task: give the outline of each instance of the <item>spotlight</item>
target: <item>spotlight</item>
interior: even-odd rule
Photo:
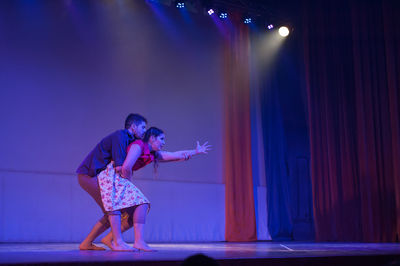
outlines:
[[[179,1],[175,1],[176,7],[179,8],[180,8],[180,9],[185,7],[185,4],[183,0],[177,0]]]
[[[283,37],[285,37],[289,35],[289,29],[287,27],[283,26],[279,28],[279,34]]]
[[[205,13],[211,16],[212,15],[215,13],[214,7],[215,9],[215,7],[213,3],[213,0],[202,0],[201,2],[203,6],[203,9]]]
[[[244,14],[242,18],[244,23],[244,24],[248,24],[252,23],[252,19],[249,13],[245,13],[247,14]]]
[[[220,12],[219,14],[219,18],[223,19],[227,19],[228,15],[227,13],[223,11],[224,12]]]
[[[274,28],[273,24],[269,24],[267,27],[269,31],[270,30]]]

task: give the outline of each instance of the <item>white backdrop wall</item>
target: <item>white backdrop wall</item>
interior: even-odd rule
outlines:
[[[213,152],[182,163],[161,164],[156,177],[151,166],[135,173],[136,182],[152,202],[145,237],[150,241],[209,241],[224,240],[224,190],[222,170],[222,37],[213,22],[201,14],[183,15],[173,8],[148,4],[141,0],[120,1],[12,1],[0,1],[0,85],[1,93],[0,116],[0,186],[0,241],[28,242],[43,241],[80,241],[102,214],[92,199],[79,187],[74,173],[78,165],[102,137],[122,127],[125,117],[132,112],[140,113],[148,119],[150,124],[165,130],[167,143],[165,150],[194,148],[195,140],[208,141],[213,145]]]
[[[1,194],[0,234],[2,242],[80,242],[102,214],[98,206],[77,184],[75,176],[37,173],[3,172],[0,174]],[[145,237],[149,242],[224,241],[224,184],[212,184],[146,180],[136,180],[136,184],[151,201],[151,210],[147,218]],[[124,236],[127,241],[133,241],[133,230],[128,230]]]

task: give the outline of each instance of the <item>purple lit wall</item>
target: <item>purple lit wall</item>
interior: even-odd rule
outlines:
[[[167,141],[166,150],[193,148],[196,140],[208,141],[213,145],[213,152],[183,163],[161,164],[156,177],[151,166],[136,173],[137,184],[153,202],[146,233],[148,241],[201,241],[224,240],[224,187],[222,177],[222,47],[223,37],[208,16],[192,13],[189,21],[177,10],[139,0],[125,1],[0,1],[0,153],[0,241],[80,241],[102,214],[93,201],[78,185],[74,172],[81,161],[102,137],[122,127],[127,114],[133,112],[143,114],[149,121],[149,125],[157,126],[166,132]],[[131,232],[125,238],[132,239]]]

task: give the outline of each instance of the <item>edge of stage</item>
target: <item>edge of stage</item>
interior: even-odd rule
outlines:
[[[195,254],[202,253],[217,260],[220,265],[271,265],[400,265],[400,243],[333,243],[295,242],[259,242],[233,243],[224,242],[202,243],[163,243],[149,244],[158,252],[114,252],[109,250],[105,251],[79,251],[78,244],[70,243],[0,243],[0,264],[34,264],[38,265],[63,264],[95,264],[132,265],[133,262],[137,265],[180,265],[185,258]],[[398,264],[389,264],[397,261]]]

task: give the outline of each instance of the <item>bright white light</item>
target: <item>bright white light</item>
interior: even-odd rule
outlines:
[[[288,28],[283,26],[284,27],[280,27],[279,30],[279,34],[283,37],[285,37],[289,35],[289,30]]]
[[[214,11],[213,9],[209,9],[208,12],[209,15],[211,15],[215,12]]]

